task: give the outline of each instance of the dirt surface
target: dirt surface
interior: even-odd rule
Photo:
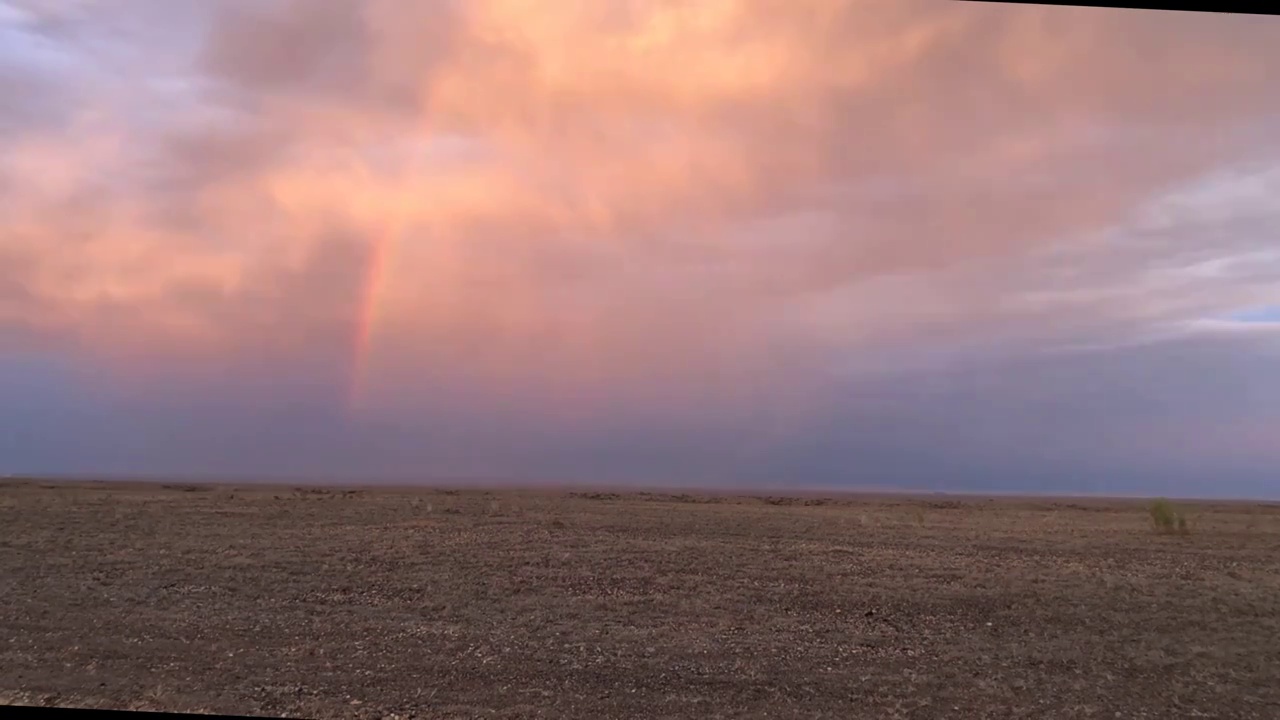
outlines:
[[[308,717],[535,718],[1087,718],[1280,718],[1280,507],[1244,504],[1195,504],[1190,536],[1155,534],[1140,501],[913,498],[757,498],[592,492],[373,490],[9,483],[0,488],[0,697],[8,703]]]

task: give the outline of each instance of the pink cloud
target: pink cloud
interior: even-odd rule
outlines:
[[[1280,111],[1270,84],[1280,60],[1273,22],[1241,17],[931,2],[649,2],[624,5],[296,0],[229,4],[211,17],[186,17],[191,33],[208,32],[198,51],[148,58],[135,39],[158,31],[141,12],[104,43],[98,70],[132,80],[102,87],[68,77],[58,92],[74,96],[67,126],[4,131],[0,243],[20,291],[0,296],[0,316],[9,327],[36,328],[133,368],[169,363],[204,369],[234,358],[352,354],[366,332],[368,402],[395,403],[418,372],[538,399],[550,390],[592,406],[611,398],[653,399],[661,389],[686,407],[709,398],[732,407],[771,374],[888,364],[901,355],[944,350],[962,338],[1041,343],[1056,319],[1078,334],[1135,322],[1131,311],[1096,287],[1085,304],[1058,297],[1027,316],[1027,290],[1053,281],[1042,254],[1073,251],[1090,277],[1132,283],[1156,260],[1183,257],[1195,240],[1122,248],[1095,241],[1165,189],[1258,151],[1258,134]],[[365,263],[385,252],[386,267],[370,288]],[[137,111],[168,86],[157,118]],[[78,36],[67,36],[67,52],[88,52]],[[1089,282],[1066,280],[1067,292],[1084,292]]]

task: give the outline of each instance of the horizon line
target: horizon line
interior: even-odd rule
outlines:
[[[815,498],[837,496],[879,496],[942,497],[1045,500],[1147,500],[1165,498],[1187,502],[1238,502],[1258,504],[1280,504],[1280,497],[1229,495],[1214,497],[1154,493],[945,490],[869,485],[838,486],[811,484],[783,486],[771,483],[716,483],[694,482],[679,484],[562,479],[502,478],[478,476],[448,476],[405,478],[381,477],[362,480],[292,476],[212,474],[78,474],[0,473],[0,484],[38,483],[42,482],[95,483],[180,484],[214,487],[253,485],[265,487],[290,486],[382,490],[465,490],[510,491],[527,490],[613,492],[624,494],[698,494],[718,496]]]

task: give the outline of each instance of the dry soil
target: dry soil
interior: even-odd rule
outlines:
[[[567,491],[327,490],[138,484],[9,482],[0,489],[0,696],[8,703],[306,717],[533,718],[1280,718],[1280,506],[1191,503],[1192,532],[1184,536],[1153,533],[1143,501],[899,497],[773,498]]]

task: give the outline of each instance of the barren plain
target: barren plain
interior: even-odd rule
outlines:
[[[1280,506],[1242,503],[1188,503],[1190,534],[1153,533],[1143,500],[854,496],[773,497],[553,490],[356,489],[10,481],[0,490],[0,703],[321,718],[1218,718],[1280,718]]]

